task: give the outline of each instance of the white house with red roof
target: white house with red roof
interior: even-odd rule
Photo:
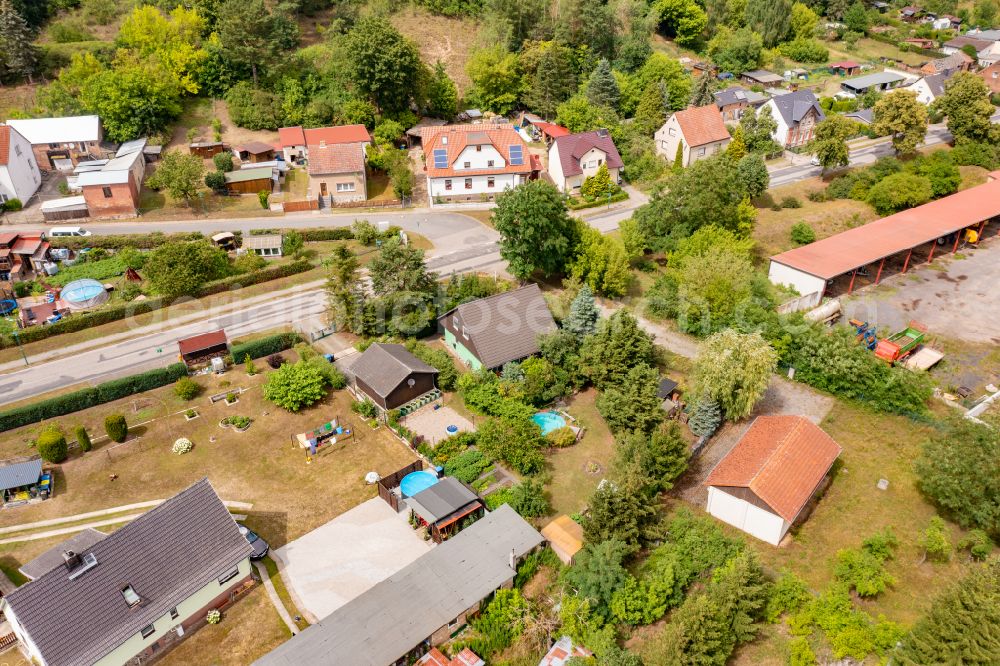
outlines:
[[[708,489],[707,512],[717,518],[759,539],[776,546],[796,521],[800,519],[813,496],[820,490],[829,471],[842,450],[831,437],[805,417],[790,415],[759,416],[735,446],[713,469],[703,483]]]
[[[558,136],[552,141],[548,155],[548,171],[556,187],[565,192],[578,191],[586,178],[595,174],[602,165],[606,165],[613,183],[621,184],[621,171],[623,163],[616,147],[607,130],[601,129],[594,131]]]
[[[8,125],[0,124],[0,204],[15,198],[25,203],[35,194],[41,182],[41,174],[34,157],[31,144],[15,129]]]
[[[428,195],[431,203],[472,202],[492,201],[496,194],[515,187],[529,179],[533,171],[533,161],[524,142],[512,125],[472,124],[425,129],[423,136]]]
[[[654,135],[655,151],[673,164],[680,148],[682,156],[682,166],[688,166],[695,161],[709,157],[725,150],[731,139],[718,106],[714,103],[703,107],[692,107],[672,114]]]

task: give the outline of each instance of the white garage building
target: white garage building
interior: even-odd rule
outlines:
[[[708,489],[707,511],[717,518],[755,537],[776,546],[800,516],[812,497],[816,494],[842,448],[822,430],[803,416],[759,416],[734,448],[714,468],[704,482]]]

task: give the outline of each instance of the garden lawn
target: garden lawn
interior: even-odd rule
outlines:
[[[775,570],[788,568],[803,578],[814,591],[823,590],[833,579],[834,558],[838,549],[859,546],[863,539],[890,526],[901,542],[894,559],[887,564],[888,571],[897,579],[897,584],[874,600],[861,602],[860,606],[874,615],[884,613],[888,619],[910,626],[928,608],[932,594],[961,576],[967,557],[955,555],[949,564],[921,563],[923,552],[919,545],[920,535],[936,512],[918,491],[913,465],[922,443],[932,431],[932,426],[901,417],[880,415],[838,401],[821,426],[843,449],[833,481],[811,515],[801,526],[787,547],[775,548],[748,537],[766,565]],[[953,545],[961,539],[961,530],[949,523]],[[875,486],[881,477],[889,480],[889,488],[883,492]]]
[[[808,200],[808,193],[824,190],[827,183],[819,178],[810,178],[798,182],[774,188],[769,190],[770,198],[779,203],[787,197],[794,197],[802,203],[801,208],[788,208],[775,211],[768,207],[758,207],[758,217],[752,236],[758,244],[758,254],[763,258],[797,247],[790,239],[791,227],[803,221],[812,227],[818,240],[874,220],[879,216],[867,203],[848,199],[817,202]]]
[[[189,404],[178,400],[169,386],[54,420],[68,430],[79,423],[87,426],[96,448],[83,456],[77,453],[56,469],[54,498],[44,502],[0,513],[0,525],[6,526],[65,516],[148,500],[167,498],[207,475],[222,499],[254,503],[246,523],[277,548],[376,494],[373,486],[366,486],[362,477],[371,470],[386,475],[412,461],[415,456],[383,429],[373,432],[350,412],[351,397],[343,390],[332,394],[321,403],[295,415],[273,406],[262,398],[263,373],[248,378],[240,366],[222,375],[196,378],[208,390]],[[308,466],[305,452],[290,438],[336,417],[343,419],[358,435],[320,452]],[[104,416],[115,412],[124,413],[140,438],[113,449],[102,436]],[[0,435],[0,459],[33,453],[29,442],[42,426],[34,425]],[[219,420],[230,415],[249,416],[255,421],[244,434],[218,427]],[[236,404],[227,407],[223,401],[209,406],[208,395],[249,387]],[[171,453],[172,442],[183,435],[194,443],[194,450],[181,456]],[[20,547],[7,551],[19,565],[34,555]],[[202,415],[188,423],[182,411],[190,405]],[[163,416],[164,412],[171,415],[140,426],[137,422]],[[284,352],[285,359],[294,360],[294,353]]]
[[[576,425],[587,429],[584,435],[575,445],[562,449],[553,449],[547,454],[548,468],[552,475],[552,479],[548,486],[555,515],[577,513],[583,510],[590,496],[600,481],[605,478],[614,455],[614,439],[604,420],[597,411],[595,404],[598,392],[591,388],[567,398],[566,411],[577,419]]]

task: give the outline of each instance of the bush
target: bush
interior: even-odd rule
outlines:
[[[808,223],[800,222],[792,226],[790,233],[791,240],[797,245],[805,245],[814,242],[816,238],[814,230]]]
[[[307,361],[300,360],[294,364],[285,364],[269,374],[263,387],[264,397],[276,405],[292,412],[297,412],[323,399],[327,392],[328,378],[314,366]]]
[[[78,411],[169,384],[187,373],[185,364],[177,363],[165,368],[157,369],[118,379],[108,381],[93,387],[81,389],[70,393],[9,409],[0,413],[0,432]]]
[[[266,356],[273,355],[291,348],[296,344],[303,341],[297,333],[280,333],[244,343],[231,346],[231,354],[234,359],[244,359],[248,355],[253,359],[261,358]]]
[[[212,158],[213,163],[217,171],[223,173],[233,171],[234,167],[233,154],[227,150],[226,152],[217,153]]]
[[[217,193],[224,193],[227,189],[225,177],[223,173],[219,171],[215,171],[207,173],[204,180],[205,185]]]
[[[6,201],[3,205],[3,209],[7,211],[12,212],[20,211],[23,207],[21,200],[17,198],[11,198]]]
[[[267,357],[267,362],[269,366],[273,369],[278,369],[285,361],[284,357],[280,354],[275,353]]]
[[[554,430],[545,435],[545,438],[552,447],[559,448],[563,448],[571,446],[576,443],[576,433],[570,427],[566,426]]]
[[[442,391],[450,391],[454,389],[458,377],[458,373],[451,355],[444,349],[432,347],[424,343],[410,340],[405,346],[408,350],[421,360],[438,370],[437,384]]]
[[[352,410],[366,418],[374,418],[378,412],[376,405],[371,401],[367,399],[352,403]]]
[[[362,244],[366,246],[374,245],[379,235],[377,227],[367,220],[356,220],[351,227],[351,231],[355,239]]]
[[[179,438],[174,443],[172,447],[172,452],[178,455],[182,455],[192,450],[193,448],[193,444],[188,438]]]
[[[787,196],[782,199],[780,204],[781,208],[788,209],[797,209],[802,207],[801,201],[797,198],[793,196]]]
[[[202,389],[198,383],[190,377],[184,376],[177,380],[174,385],[174,389],[175,395],[183,400],[191,400],[198,396]]]
[[[105,430],[108,436],[112,441],[120,443],[127,439],[128,431],[128,426],[124,415],[120,414],[113,414],[106,417],[104,423]]]
[[[895,579],[885,570],[884,563],[891,558],[897,542],[890,529],[871,537],[865,541],[860,549],[843,549],[838,551],[835,575],[838,580],[855,589],[860,597],[872,597],[876,596],[895,583]]]
[[[952,548],[949,538],[947,528],[945,522],[939,516],[933,516],[928,527],[921,536],[920,544],[923,548],[928,559],[939,562],[945,562],[950,560]]]
[[[958,544],[958,549],[969,549],[971,558],[978,561],[984,561],[989,555],[993,547],[992,541],[987,533],[980,529],[974,529],[967,534]]]
[[[819,203],[827,200],[827,196],[825,190],[811,190],[807,196],[810,201]]]
[[[85,427],[81,425],[76,427],[74,431],[81,452],[89,452],[92,448],[92,444],[88,433]]]
[[[50,426],[40,433],[36,441],[36,448],[42,459],[48,462],[57,464],[63,462],[68,456],[68,447],[64,433],[55,426]]]
[[[444,466],[445,475],[452,476],[465,483],[471,483],[480,477],[482,473],[492,465],[492,461],[481,452],[473,449],[468,449],[449,460]]]

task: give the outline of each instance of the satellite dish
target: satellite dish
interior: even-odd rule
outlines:
[[[415,385],[415,381],[413,378],[409,378],[407,382],[408,386],[411,388]]]

